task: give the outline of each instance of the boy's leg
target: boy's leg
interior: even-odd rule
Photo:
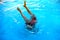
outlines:
[[[26,0],[24,0],[24,6],[30,15],[33,15],[26,5]]]
[[[29,20],[23,15],[21,10],[20,10],[18,6],[17,9],[20,13],[22,17],[23,17],[26,22],[29,22]]]

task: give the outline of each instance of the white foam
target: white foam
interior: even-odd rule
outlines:
[[[1,2],[14,2],[16,0],[4,0]]]
[[[12,6],[14,7],[4,9],[4,11],[12,10],[20,6],[20,4],[19,4],[15,6]],[[21,5],[22,5],[22,4],[21,3]]]

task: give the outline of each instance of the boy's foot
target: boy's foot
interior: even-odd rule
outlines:
[[[24,0],[24,7],[26,7],[26,1]]]
[[[22,13],[19,7],[17,7],[17,10],[21,13]]]
[[[18,6],[17,9],[18,10],[20,10]]]

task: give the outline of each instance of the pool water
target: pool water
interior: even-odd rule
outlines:
[[[16,8],[19,7],[22,11],[22,12],[29,20],[30,16],[26,10],[23,6],[24,0],[17,0],[19,1],[15,0],[1,0],[0,5],[0,40],[60,40],[60,0],[28,0],[30,1],[26,0],[27,4],[27,6],[36,17],[37,19],[36,27],[38,28],[38,32],[32,33],[27,30],[26,30],[25,26],[26,28],[25,22],[21,15],[20,14],[17,10]]]

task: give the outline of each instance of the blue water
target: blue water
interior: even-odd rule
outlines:
[[[26,0],[27,2],[27,6],[31,11],[34,15],[35,13],[36,19],[37,17],[37,22],[36,27],[40,28],[39,29],[39,31],[38,32],[33,34],[25,29],[26,25],[25,26],[25,22],[20,14],[17,10],[16,8],[19,7],[22,11],[25,16],[26,16],[29,20],[30,16],[26,10],[23,6],[23,2],[25,1],[21,0],[17,0],[19,1],[15,0],[5,0],[1,3],[0,4],[0,40],[60,40],[60,0],[28,0],[30,1]]]

